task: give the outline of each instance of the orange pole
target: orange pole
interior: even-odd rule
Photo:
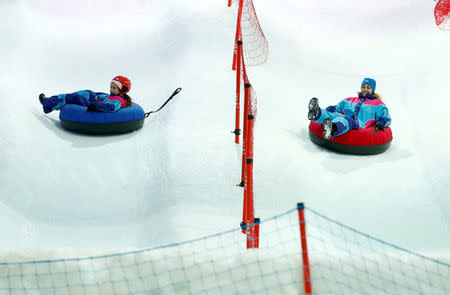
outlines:
[[[250,87],[251,87],[250,83],[245,83],[244,102],[244,115],[243,130],[242,153],[242,160],[241,183],[238,185],[244,187],[243,209],[243,213],[242,222],[247,224],[249,220],[253,220],[253,217],[249,216],[248,211],[249,213],[249,198],[248,200],[249,192],[247,172],[246,170],[247,168],[246,160],[247,162],[247,155],[246,148],[247,144],[248,114],[249,106],[248,108],[250,97]],[[241,232],[246,233],[246,231],[244,230]]]
[[[245,82],[244,87],[244,111],[243,130],[242,157],[241,178],[241,182],[240,186],[244,186],[245,185],[246,163],[245,165],[246,157],[246,148],[247,142],[248,126],[247,121],[248,123],[248,113],[250,101],[250,90],[251,84],[247,82]],[[245,67],[245,64],[242,65]]]
[[[310,272],[309,262],[308,255],[306,237],[305,219],[304,214],[304,204],[302,203],[298,203],[297,206],[299,216],[299,220],[301,240],[302,255],[303,263],[303,276],[304,282],[305,294],[309,295],[312,294],[312,290]]]
[[[256,218],[254,219],[255,227],[255,248],[259,248],[259,240],[260,224],[260,218]]]
[[[233,132],[235,135],[235,143],[239,145],[240,125],[240,100],[241,78],[241,62],[237,62],[236,77],[236,104],[235,125],[235,131]],[[237,43],[238,47],[237,54],[238,60],[241,61],[242,49],[242,41],[238,39]]]
[[[251,249],[256,247],[254,247],[255,233],[254,235],[255,229],[255,224],[252,222],[247,224],[248,226],[246,234],[246,245],[247,249]]]
[[[259,234],[260,220],[259,218],[255,218],[252,223],[249,224],[249,228],[247,232],[247,249],[258,248],[259,248]]]
[[[246,188],[245,193],[246,191],[247,207],[246,205],[247,213],[246,215],[247,219],[243,222],[253,223],[254,219],[254,210],[253,187],[253,133],[254,119],[254,115],[250,114],[248,115],[247,126],[246,149],[246,157],[245,161],[246,167],[246,183],[245,181]]]
[[[241,23],[243,7],[243,0],[239,0],[238,15],[236,29],[235,38],[234,49],[233,58],[233,62],[232,69],[235,70],[236,70],[237,55],[237,41],[241,39]]]

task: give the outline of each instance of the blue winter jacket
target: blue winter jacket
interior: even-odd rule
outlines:
[[[373,125],[380,124],[385,127],[391,125],[391,118],[388,109],[384,103],[379,99],[372,95],[368,94],[364,97],[360,92],[359,97],[352,97],[344,99],[335,106],[331,106],[325,109],[330,112],[336,112],[344,114],[347,117],[354,118],[357,122],[360,128],[365,128],[369,127]]]

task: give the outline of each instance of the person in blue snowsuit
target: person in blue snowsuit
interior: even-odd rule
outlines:
[[[128,78],[121,76],[117,76],[110,82],[110,95],[102,92],[95,92],[91,90],[83,90],[72,93],[55,95],[47,98],[44,94],[39,94],[39,99],[43,107],[44,113],[49,113],[55,110],[59,110],[64,106],[68,104],[74,104],[87,107],[87,111],[111,112],[115,112],[122,108],[129,106],[133,103],[127,93],[131,87],[131,83]]]
[[[380,96],[375,92],[376,84],[376,80],[369,78],[365,78],[361,84],[361,90],[358,94],[358,97],[351,97],[341,100],[336,106],[330,106],[325,109],[319,108],[318,98],[312,98],[309,103],[308,108],[308,119],[316,122],[322,124],[323,128],[323,137],[328,140],[352,130],[356,130],[370,127],[375,125],[376,130],[382,130],[391,124],[391,118],[387,107],[381,100]]]

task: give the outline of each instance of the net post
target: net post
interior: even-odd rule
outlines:
[[[247,228],[246,243],[247,249],[252,249],[259,248],[259,228],[260,220],[259,218],[255,218],[249,223],[247,223]]]
[[[253,179],[253,162],[254,164],[253,155],[253,134],[254,118],[255,118],[253,114],[247,114],[247,125],[246,148],[246,152],[245,150],[246,156],[245,163],[246,169],[245,174],[246,172],[245,180],[246,178],[246,190],[245,190],[247,202],[247,222],[254,222],[254,202]]]
[[[233,56],[233,60],[232,69],[235,70],[236,70],[237,57],[237,41],[241,39],[241,25],[243,6],[243,0],[239,0],[238,12],[236,28],[235,39]]]
[[[259,248],[259,240],[260,224],[260,218],[256,218],[254,219],[255,229],[255,244],[254,242],[255,248]]]
[[[242,159],[241,178],[241,182],[246,182],[245,178],[246,170],[245,162],[246,156],[247,143],[248,125],[248,113],[250,101],[250,90],[251,84],[247,82],[245,82],[244,87],[244,111],[243,130],[243,134],[242,155]]]
[[[247,223],[246,223],[242,221],[240,224],[241,229],[242,233],[246,234],[247,232]]]
[[[243,215],[242,222],[252,222],[254,217],[253,204],[253,181],[252,176],[248,176],[252,174],[252,166],[247,164],[248,160],[247,148],[248,142],[248,117],[249,117],[248,113],[250,101],[250,90],[251,84],[246,82],[244,86],[245,88],[244,109],[243,132],[242,155],[242,162],[241,181],[244,185]],[[251,169],[251,174],[246,170]],[[246,231],[241,231],[244,233]]]
[[[255,247],[253,247],[254,231],[254,223],[252,222],[248,223],[247,222],[246,240],[246,247],[247,249],[251,249]]]
[[[305,222],[304,209],[304,204],[302,203],[298,203],[297,206],[299,221],[301,241],[302,254],[303,264],[303,276],[304,282],[305,294],[309,295],[312,294],[312,288],[311,284],[310,271],[308,255],[307,247],[306,232]]]
[[[239,145],[240,125],[240,100],[241,78],[241,65],[242,45],[242,41],[238,39],[237,44],[237,59],[238,61],[236,67],[236,104],[235,125],[235,143]]]

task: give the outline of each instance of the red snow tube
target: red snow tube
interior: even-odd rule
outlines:
[[[335,137],[330,140],[325,140],[323,137],[323,129],[321,124],[311,121],[309,128],[309,135],[312,142],[318,145],[341,153],[363,155],[379,154],[387,150],[390,146],[392,139],[392,132],[390,127],[386,127],[384,131],[380,130],[375,133],[375,126],[357,130],[352,130],[339,136]]]

